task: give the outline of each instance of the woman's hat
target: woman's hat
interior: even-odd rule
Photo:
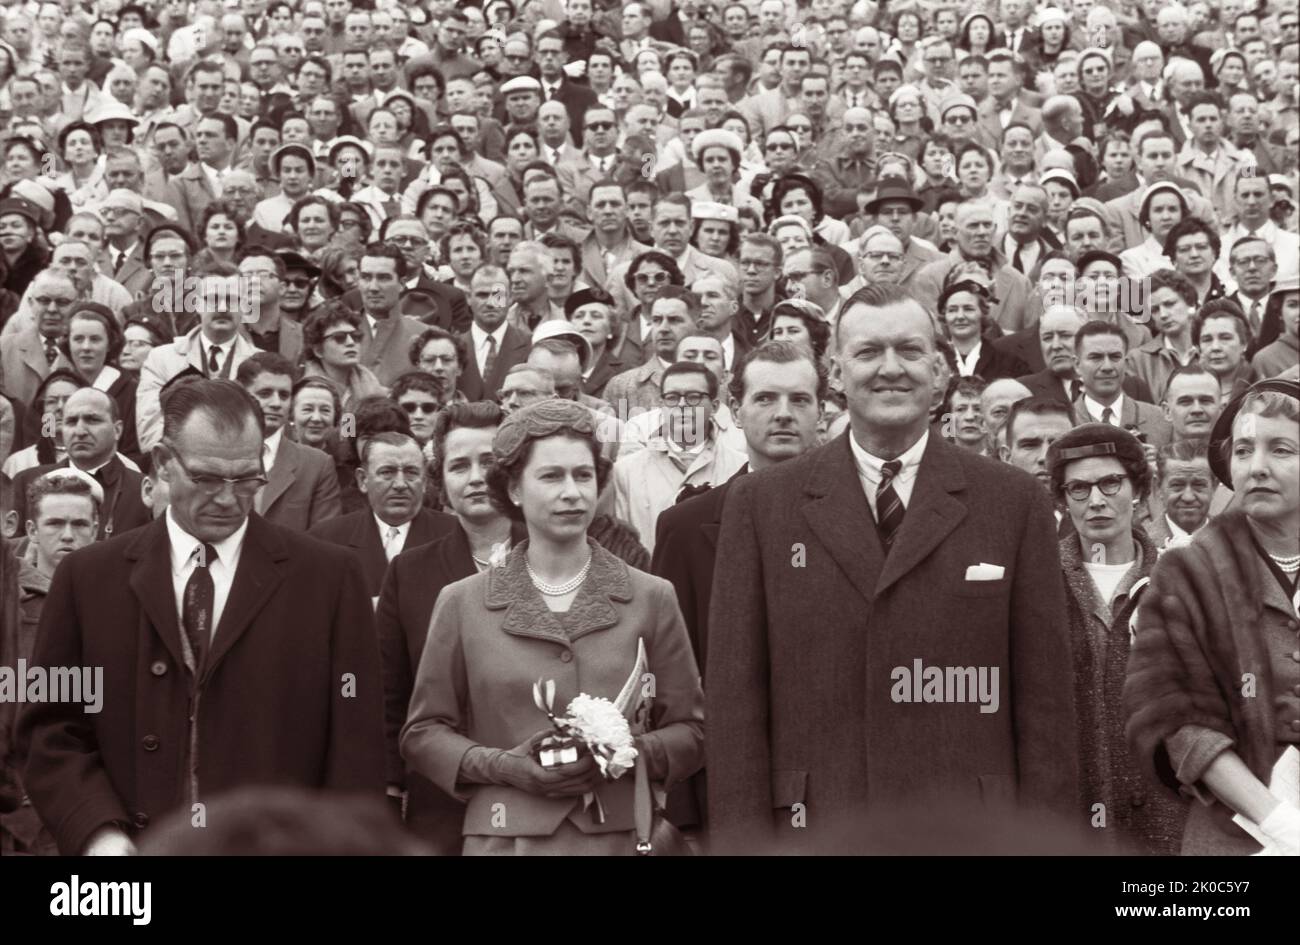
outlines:
[[[1232,489],[1231,464],[1225,448],[1230,441],[1235,420],[1246,399],[1252,395],[1271,392],[1278,393],[1300,400],[1300,381],[1271,378],[1256,383],[1233,399],[1222,411],[1215,423],[1210,436],[1208,450],[1210,466],[1216,478],[1227,488]]]
[[[1078,182],[1074,174],[1067,170],[1060,168],[1054,168],[1043,173],[1040,178],[1039,185],[1045,185],[1049,182],[1056,182],[1064,185],[1070,189],[1074,197],[1078,197],[1080,192]]]
[[[709,201],[693,201],[691,215],[693,220],[715,220],[735,224],[739,222],[739,212],[736,207]]]
[[[373,155],[373,145],[369,142],[350,135],[344,135],[333,140],[328,155],[328,163],[334,164],[339,154],[345,148],[350,146],[362,151],[368,159]]]
[[[112,121],[123,121],[133,125],[138,125],[139,121],[130,108],[116,99],[106,98],[85,118],[87,122],[96,126]]]
[[[723,147],[741,155],[745,149],[745,145],[738,135],[733,132],[718,128],[703,131],[696,135],[692,142],[691,148],[693,157],[698,161],[704,149],[710,147]]]
[[[1167,192],[1176,195],[1179,199],[1185,215],[1189,208],[1186,196],[1182,190],[1175,182],[1168,180],[1159,180],[1150,184],[1143,193],[1138,212],[1139,220],[1147,216],[1151,200],[1160,193]]]
[[[271,154],[269,162],[270,169],[278,176],[280,172],[280,164],[284,157],[294,155],[304,158],[312,175],[316,175],[316,159],[310,148],[298,143],[283,144]]]
[[[1093,422],[1077,426],[1051,444],[1048,451],[1047,460],[1054,494],[1058,494],[1063,484],[1065,467],[1071,462],[1082,459],[1109,456],[1115,458],[1127,469],[1146,466],[1147,460],[1142,444],[1131,432],[1112,424]]]
[[[604,305],[613,310],[616,304],[613,296],[598,286],[593,286],[573,292],[566,300],[564,308],[566,317],[570,318],[579,308],[591,304],[599,304]]]
[[[965,273],[955,282],[945,287],[940,294],[937,305],[938,311],[942,314],[948,300],[955,295],[965,291],[985,299],[986,303],[992,300],[992,291],[987,282],[979,280],[973,273]]]
[[[592,351],[590,343],[575,327],[566,320],[558,319],[548,319],[538,324],[531,337],[531,344],[535,346],[542,341],[553,339],[562,340],[573,344],[577,349],[580,359],[580,367],[585,371],[592,361]]]
[[[592,411],[578,402],[560,398],[549,398],[510,413],[499,427],[493,441],[493,453],[498,466],[507,467],[516,462],[531,441],[564,432],[571,432],[583,437],[595,437],[596,429]]]

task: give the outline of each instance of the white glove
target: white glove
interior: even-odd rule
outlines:
[[[1275,852],[1280,855],[1300,856],[1300,809],[1284,802],[1279,804],[1259,826],[1259,830],[1267,837]]]
[[[572,79],[580,78],[585,75],[587,63],[584,59],[568,63],[563,66],[563,70],[568,77]]]
[[[96,830],[91,836],[83,852],[84,856],[127,856],[137,854],[137,849],[126,833],[116,826],[107,825]]]

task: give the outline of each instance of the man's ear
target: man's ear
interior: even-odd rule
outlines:
[[[364,467],[358,467],[355,471],[356,482],[360,491],[364,494],[366,491],[366,472]]]
[[[162,446],[155,446],[151,452],[153,467],[158,477],[170,484],[170,471],[167,466],[168,452]]]
[[[19,525],[19,517],[17,511],[13,510],[5,511],[0,518],[0,538],[8,539],[17,536]]]

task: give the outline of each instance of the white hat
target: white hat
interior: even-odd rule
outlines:
[[[733,132],[722,129],[710,129],[701,132],[695,136],[691,144],[692,153],[697,161],[705,148],[721,146],[742,155],[746,147],[740,137]]]
[[[555,318],[545,320],[539,323],[532,333],[531,343],[534,347],[539,342],[550,339],[559,339],[571,342],[577,347],[580,360],[580,366],[584,371],[590,363],[592,356],[592,350],[589,342],[568,320]]]
[[[542,84],[536,79],[529,76],[517,76],[502,84],[500,90],[503,95],[521,92],[532,92],[540,95],[542,91]]]
[[[735,224],[739,222],[739,213],[736,207],[709,201],[694,201],[692,205],[691,214],[693,220],[716,220]]]

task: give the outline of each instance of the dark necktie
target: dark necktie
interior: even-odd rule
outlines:
[[[45,357],[48,365],[52,366],[58,356],[59,352],[56,339],[46,336],[43,339]]]
[[[876,499],[877,521],[881,537],[887,552],[891,546],[904,517],[904,507],[893,486],[893,481],[901,470],[902,462],[898,460],[884,461],[881,473],[881,480],[877,488]]]
[[[182,625],[194,657],[194,673],[199,676],[211,639],[215,594],[214,585],[208,566],[218,559],[215,550],[210,544],[205,543],[194,551],[195,566],[186,584],[183,596]]]
[[[1110,407],[1105,407],[1102,413],[1101,422],[1108,425],[1114,425],[1114,410]]]
[[[488,335],[487,340],[487,352],[484,359],[483,370],[483,379],[486,380],[491,377],[494,369],[497,357],[497,343],[494,335]]]
[[[209,349],[208,368],[210,378],[214,378],[218,377],[221,369],[221,351],[219,347],[214,346]]]
[[[1081,382],[1077,379],[1073,379],[1070,384],[1070,398],[1071,402],[1078,399],[1081,389]]]
[[[116,251],[116,255],[114,267],[114,275],[120,274],[125,262],[127,256],[126,252]]]
[[[1013,268],[1023,274],[1025,273],[1024,265],[1022,256],[1023,244],[1016,243],[1016,248],[1014,253],[1012,262]]]

